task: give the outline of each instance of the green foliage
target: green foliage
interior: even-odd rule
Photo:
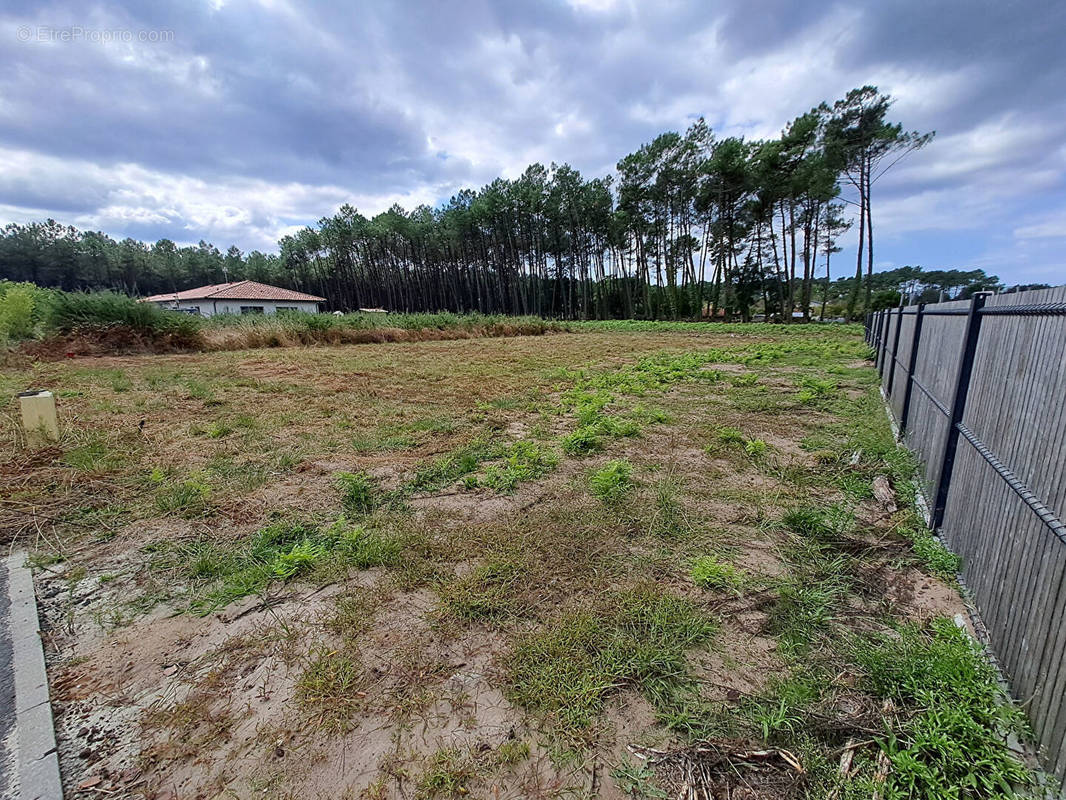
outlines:
[[[767,743],[779,738],[792,739],[806,727],[808,710],[821,696],[826,682],[801,669],[785,677],[772,679],[763,694],[744,703],[742,710]]]
[[[610,596],[600,612],[579,611],[568,613],[533,632],[520,637],[508,659],[508,690],[512,700],[536,713],[552,718],[566,731],[576,732],[589,727],[608,695],[627,685],[638,687],[654,702],[664,700],[670,692],[686,682],[685,651],[710,640],[715,631],[715,624],[687,600],[646,587]]]
[[[868,687],[873,693],[913,711],[897,729],[887,734],[881,745],[891,761],[886,798],[1017,798],[1016,788],[1033,786],[1033,776],[1007,747],[1006,734],[1025,731],[1024,715],[1001,691],[994,670],[968,635],[948,620],[936,620],[928,631],[909,624],[893,634],[858,639],[854,646],[856,660],[866,670]]]
[[[478,470],[482,462],[502,457],[505,449],[499,444],[490,442],[484,438],[478,438],[470,443],[418,470],[407,487],[414,491],[433,491],[448,487],[463,477]]]
[[[582,455],[603,449],[603,442],[597,431],[589,427],[580,427],[563,438],[561,444],[563,451],[568,455]]]
[[[359,569],[397,564],[403,549],[403,542],[396,537],[350,524],[343,517],[325,529],[303,522],[280,522],[264,527],[246,541],[224,545],[208,540],[191,543],[178,550],[185,574],[192,580],[191,608],[198,613],[207,614],[247,595],[263,593],[274,581],[286,581],[315,571],[349,567]]]
[[[28,339],[34,336],[40,320],[41,309],[47,298],[47,292],[30,283],[16,283],[8,281],[0,281],[0,345],[13,341]]]
[[[558,463],[558,457],[551,449],[530,440],[521,440],[516,442],[506,450],[503,463],[490,465],[485,472],[484,485],[501,492],[513,492],[519,483],[535,479],[553,471]]]
[[[758,383],[759,375],[756,373],[744,373],[730,378],[731,385],[735,387],[742,387],[753,386]]]
[[[922,519],[914,509],[908,509],[900,515],[895,531],[911,543],[914,554],[923,567],[930,573],[950,584],[955,582],[962,565],[961,558],[949,550],[928,528]]]
[[[590,491],[608,505],[615,505],[622,501],[633,488],[633,483],[631,478],[632,468],[628,462],[623,460],[612,460],[601,468],[591,473],[589,477],[589,483]]]
[[[798,402],[807,405],[823,405],[839,396],[838,386],[835,381],[808,376],[800,378],[799,384],[802,390],[796,395]]]
[[[757,459],[762,458],[768,452],[769,446],[763,439],[750,439],[745,442],[744,447],[745,452],[750,458]]]
[[[655,785],[655,771],[647,763],[635,763],[627,756],[621,760],[618,766],[611,770],[610,774],[617,784],[620,791],[624,794],[637,799],[645,798],[649,800],[666,800],[669,796]]]
[[[164,481],[156,491],[155,500],[157,508],[164,513],[177,513],[187,517],[204,516],[210,509],[212,491],[210,485],[205,482],[201,476],[193,475],[186,479],[176,482]]]
[[[695,558],[692,562],[689,571],[690,578],[696,585],[703,588],[737,590],[743,586],[745,578],[743,573],[730,563],[721,561],[714,556],[706,555]]]
[[[736,428],[730,427],[723,427],[717,430],[716,439],[723,444],[737,444],[741,445],[746,442],[746,438],[742,431]]]
[[[123,326],[141,334],[160,335],[169,335],[190,344],[196,342],[200,328],[199,318],[191,315],[163,310],[154,304],[139,302],[125,295],[111,292],[52,292],[45,313],[44,325],[47,330],[62,333],[75,332],[81,330],[117,326]]]

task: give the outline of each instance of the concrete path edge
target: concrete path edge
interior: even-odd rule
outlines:
[[[32,574],[26,563],[26,553],[16,552],[7,558],[12,654],[15,690],[15,723],[17,734],[17,765],[20,796],[24,800],[62,800],[63,796],[51,705]]]

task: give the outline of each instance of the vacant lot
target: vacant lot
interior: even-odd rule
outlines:
[[[855,327],[666,326],[618,324],[546,336],[70,360],[5,372],[4,397],[29,386],[53,389],[59,398],[65,438],[54,448],[27,450],[17,431],[14,404],[3,406],[7,452],[0,466],[0,525],[35,554],[64,774],[72,796],[223,797],[866,797],[912,785],[922,797],[959,784],[978,760],[986,796],[1027,776],[1001,742],[1014,712],[998,707],[992,677],[949,618],[964,610],[952,583],[954,559],[924,532],[911,508],[910,461],[894,447],[859,331]]]

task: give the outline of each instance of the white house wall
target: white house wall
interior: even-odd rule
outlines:
[[[318,311],[318,303],[305,301],[236,300],[232,299],[209,300],[183,300],[176,302],[158,303],[161,307],[186,311],[198,310],[199,314],[205,317],[227,313],[240,314],[243,306],[263,307],[263,314],[275,314],[279,308],[284,309],[293,309],[303,312],[314,313]]]

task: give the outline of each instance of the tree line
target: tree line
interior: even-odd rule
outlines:
[[[465,188],[439,207],[420,206],[408,212],[398,205],[369,219],[347,204],[337,213],[280,240],[277,253],[222,251],[207,242],[181,248],[167,238],[150,245],[129,238],[117,241],[101,232],[80,232],[52,221],[5,227],[0,235],[0,277],[70,290],[110,288],[141,296],[231,280],[252,279],[322,295],[331,309],[381,307],[398,311],[474,311],[565,318],[686,318],[706,316],[748,320],[756,313],[783,319],[824,315],[832,298],[832,313],[855,318],[874,305],[874,186],[897,161],[931,141],[933,133],[908,132],[888,119],[892,98],[867,85],[832,104],[824,103],[791,121],[776,139],[717,138],[702,118],[683,133],[666,132],[618,161],[614,175],[587,179],[569,165],[531,165],[514,181],[500,178],[476,191]],[[858,222],[855,272],[844,297],[834,297],[830,271],[839,238]]]

